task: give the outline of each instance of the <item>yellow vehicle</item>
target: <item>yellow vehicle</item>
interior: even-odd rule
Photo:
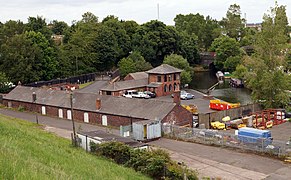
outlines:
[[[222,130],[225,129],[225,124],[218,121],[214,121],[216,122],[211,122],[211,127],[214,129]]]
[[[196,105],[190,104],[188,105],[182,105],[182,107],[183,107],[189,111],[193,114],[199,113],[198,112],[198,110]]]

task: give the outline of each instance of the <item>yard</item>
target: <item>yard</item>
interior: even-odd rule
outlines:
[[[38,126],[35,124],[28,122],[19,120],[15,118],[0,115],[0,179],[149,179],[141,174],[134,171],[134,170],[119,166],[112,162],[88,153],[79,148],[73,148],[69,140],[55,136],[42,130],[42,126]]]

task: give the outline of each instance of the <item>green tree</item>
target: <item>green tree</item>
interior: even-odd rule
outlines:
[[[235,71],[237,66],[240,64],[241,64],[242,60],[242,57],[240,56],[232,56],[228,57],[224,63],[224,69],[231,72]]]
[[[228,36],[222,36],[220,37],[215,39],[211,46],[211,50],[216,52],[215,62],[214,60],[215,66],[219,69],[223,69],[224,67],[225,61],[230,57],[234,56],[238,56],[238,58],[241,54],[241,52],[239,44],[235,39],[227,37]],[[232,57],[229,61],[237,60],[237,58],[233,59]],[[227,66],[228,68],[228,65]]]
[[[10,90],[9,89],[12,85],[7,77],[4,73],[0,72],[0,93],[6,93]]]
[[[227,17],[222,19],[221,24],[223,27],[225,33],[231,38],[233,38],[237,40],[239,42],[244,35],[244,27],[245,19],[241,18],[241,13],[240,6],[236,4],[233,4],[232,6],[231,4],[227,12],[226,16]]]
[[[28,23],[26,25],[25,30],[28,31],[40,32],[41,33],[45,36],[47,40],[50,40],[51,38],[52,32],[48,27],[46,21],[46,19],[40,16],[36,16],[38,17],[29,17],[28,19]]]
[[[181,73],[181,84],[184,85],[190,83],[192,80],[192,76],[191,72],[194,72],[191,69],[189,64],[186,59],[185,59],[180,55],[175,54],[171,54],[171,55],[165,57],[163,64],[168,64],[172,66],[184,70]]]
[[[198,64],[200,59],[199,53],[198,52],[198,48],[197,41],[198,37],[195,34],[191,35],[188,34],[184,32],[180,32],[179,34],[178,47],[178,54],[182,55],[191,65]]]
[[[63,21],[52,20],[54,21],[51,23],[52,28],[51,26],[51,29],[54,34],[60,35],[64,35],[65,31],[70,27]]]
[[[180,14],[176,16],[174,20],[176,29],[180,32],[184,32],[190,36],[197,36],[197,42],[199,49],[204,50],[208,50],[213,40],[216,38],[220,35],[220,27],[217,21],[212,19],[209,15],[205,19],[204,16],[198,13],[196,14],[192,14],[182,15]]]
[[[262,31],[258,33],[257,40],[255,46],[256,51],[254,55],[250,57],[245,57],[244,65],[248,71],[245,76],[247,81],[247,85],[252,91],[252,96],[255,101],[263,102],[263,105],[268,108],[271,107],[280,107],[285,106],[290,99],[286,91],[290,87],[290,83],[288,79],[290,79],[286,73],[284,73],[284,64],[286,64],[286,54],[287,36],[285,32],[286,26],[286,21],[279,21],[278,17],[283,20],[286,15],[286,12],[281,10],[285,8],[276,4],[276,8],[271,8],[270,14],[265,14],[264,19],[262,26]]]
[[[139,51],[146,60],[146,61],[150,62],[153,66],[157,66],[161,64],[162,63],[165,56],[175,52],[177,51],[178,35],[177,31],[173,27],[167,26],[163,23],[159,21],[153,20],[151,21],[146,23],[139,27],[133,37],[132,44],[133,42],[133,50]]]
[[[0,66],[4,73],[10,78],[13,83],[17,84],[18,81],[25,83],[37,81],[42,80],[48,80],[54,78],[56,74],[57,70],[58,63],[55,56],[54,49],[51,47],[49,42],[42,33],[38,32],[30,31],[20,35],[16,35],[8,39],[6,43],[1,46],[2,53],[0,59],[1,57],[1,62]]]
[[[144,58],[143,58],[139,52],[135,51],[133,51],[127,58],[123,58],[120,62],[119,60],[118,66],[120,70],[121,74],[121,76],[125,77],[126,75],[130,73],[146,71],[152,68],[153,67],[149,64],[151,63],[146,62]]]

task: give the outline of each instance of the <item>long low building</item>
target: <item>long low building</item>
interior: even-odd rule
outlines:
[[[105,126],[113,126],[117,127],[121,126],[130,125],[134,122],[148,120],[161,120],[162,123],[169,123],[183,126],[192,124],[192,114],[181,106],[178,98],[172,98],[177,102],[168,102],[158,101],[154,99],[129,99],[129,98],[101,95],[90,93],[84,93],[63,91],[40,88],[20,86],[18,86],[8,94],[3,97],[2,103],[6,106],[12,108],[17,108],[21,107],[28,111],[36,112],[45,115],[67,119],[72,119],[86,123],[98,124]],[[175,96],[179,97],[178,91]],[[73,113],[71,109],[71,103],[73,108]],[[35,94],[35,100],[34,102],[33,95]]]

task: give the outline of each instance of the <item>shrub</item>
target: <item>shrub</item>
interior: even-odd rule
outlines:
[[[163,179],[161,178],[170,179],[183,179],[184,173],[186,173],[187,179],[192,180],[197,179],[196,172],[188,169],[179,165],[175,162],[171,160],[169,154],[165,151],[160,149],[149,151],[137,149],[133,149],[126,145],[122,143],[118,142],[108,142],[97,145],[93,145],[90,143],[92,152],[97,152],[97,154],[104,156],[113,160],[119,164],[123,164],[128,167],[130,167],[137,171],[141,172],[155,179]]]
[[[20,105],[18,108],[18,111],[22,112],[26,109],[24,107]]]

